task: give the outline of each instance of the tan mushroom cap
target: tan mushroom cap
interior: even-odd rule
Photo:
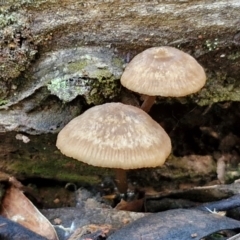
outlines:
[[[169,137],[162,127],[150,117],[147,113],[136,107],[122,104],[123,103],[107,103],[102,105],[96,106],[91,108],[72,120],[62,129],[58,135],[56,144],[60,151],[65,155],[94,166],[113,168],[130,169],[161,166],[169,155],[171,151],[171,142]]]
[[[146,50],[135,56],[127,66],[121,77],[121,82],[123,86],[135,92],[151,96],[179,97],[194,93],[200,90],[204,85],[206,81],[206,76],[204,70],[193,57],[184,52],[172,47],[162,46],[164,47],[153,47]]]

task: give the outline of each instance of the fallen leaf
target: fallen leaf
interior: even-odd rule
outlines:
[[[26,228],[19,224],[1,216],[0,217],[0,239],[4,239],[9,240],[7,239],[16,240],[30,239],[39,240],[46,240],[48,239]]]
[[[0,182],[1,182],[5,181],[3,182],[8,181],[9,177],[10,177],[7,173],[0,171]]]
[[[119,210],[132,211],[137,212],[141,212],[143,208],[144,199],[139,199],[131,201],[128,202],[122,199],[121,200],[116,206],[115,209]]]
[[[103,199],[112,200],[116,199],[116,194],[112,194],[110,195],[106,195],[102,196]]]
[[[1,215],[11,220],[16,222],[38,234],[45,237],[50,240],[58,240],[56,232],[54,228],[51,224],[38,210],[26,196],[17,187],[11,186],[6,192],[2,204]]]
[[[108,240],[125,240],[154,239],[158,239],[171,240],[175,239],[188,240],[197,235],[197,239],[201,239],[206,236],[218,231],[226,229],[232,230],[240,228],[240,222],[236,220],[227,217],[198,210],[194,209],[175,209],[162,212],[150,214],[131,223],[122,228],[114,233],[108,237]]]
[[[62,221],[60,218],[56,218],[53,220],[54,224],[59,225],[63,222]]]
[[[160,193],[153,189],[155,188],[152,187],[143,187],[145,188],[141,188],[141,192],[142,190],[145,194],[145,196],[154,196],[159,194]]]

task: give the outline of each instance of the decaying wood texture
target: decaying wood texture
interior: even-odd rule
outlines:
[[[185,103],[189,101],[201,105],[209,105],[216,102],[240,100],[239,74],[240,38],[239,20],[240,4],[238,0],[219,1],[209,0],[155,0],[151,1],[119,0],[80,1],[74,0],[67,0],[13,1],[1,0],[0,6],[0,134],[11,131],[11,136],[9,141],[2,137],[1,148],[12,154],[6,154],[4,150],[0,155],[4,160],[3,164],[10,159],[17,172],[48,176],[62,174],[54,166],[57,162],[52,160],[59,154],[55,148],[55,136],[47,137],[43,144],[39,137],[35,143],[30,136],[44,133],[58,133],[61,128],[74,117],[82,112],[82,107],[85,103],[94,105],[109,101],[120,101],[123,90],[119,82],[123,69],[132,57],[144,49],[153,46],[166,45],[176,47],[185,51],[196,57],[206,70],[208,77],[207,83],[203,90],[188,99],[180,100]],[[30,143],[15,143],[15,135],[14,131],[29,134]],[[27,162],[31,163],[35,160],[46,165],[40,168],[36,166],[27,168],[23,159],[32,159]],[[174,119],[171,115],[174,126],[170,124],[168,128],[174,131],[181,121]],[[38,161],[38,152],[48,151],[47,156]],[[74,169],[75,163],[66,164],[61,161],[62,165]],[[222,128],[226,129],[224,123],[228,124],[226,120],[221,120]],[[201,126],[208,123],[199,122],[195,124]],[[214,105],[206,111],[210,112],[214,109]],[[15,159],[20,159],[23,165],[19,164]],[[237,114],[236,108],[232,107],[234,114]],[[204,114],[204,119],[208,118],[209,114]],[[26,146],[34,146],[25,151]],[[176,140],[176,146],[182,141]],[[229,126],[235,124],[229,121]],[[229,108],[224,105],[222,109]],[[47,161],[51,167],[46,166]],[[169,102],[164,98],[164,103]],[[173,111],[175,106],[170,106]]]
[[[37,4],[30,4],[33,6],[29,12],[33,18],[30,27],[34,35],[44,35],[53,31],[52,40],[53,46],[58,47],[72,46],[76,44],[95,44],[100,45],[111,44],[124,47],[137,45],[135,46],[163,45],[182,44],[190,41],[198,45],[199,41],[214,40],[213,37],[217,37],[219,42],[224,41],[239,41],[239,37],[236,36],[239,30],[239,13],[240,3],[236,0],[222,1],[200,0],[195,1],[181,0],[140,1],[132,0],[124,1],[104,0],[94,1],[43,1],[37,7]]]

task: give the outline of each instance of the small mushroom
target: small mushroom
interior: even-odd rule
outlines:
[[[153,47],[146,50],[135,56],[127,66],[121,77],[121,81],[122,85],[132,91],[147,95],[141,107],[144,111],[148,112],[154,103],[157,96],[170,97],[180,97],[197,92],[203,87],[206,81],[206,76],[204,70],[192,56],[182,51],[172,47],[162,46],[164,47]]]
[[[116,180],[118,188],[121,193],[125,193],[127,190],[126,170],[149,167],[154,167],[163,165],[166,159],[169,155],[171,151],[171,142],[168,135],[161,126],[150,117],[147,113],[136,107],[119,103],[108,103],[97,106],[91,108],[72,120],[62,129],[58,135],[56,145],[64,155],[68,156],[88,164],[101,167],[116,168]]]

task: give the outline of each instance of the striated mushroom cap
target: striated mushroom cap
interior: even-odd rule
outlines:
[[[135,92],[151,96],[176,97],[180,97],[197,92],[203,87],[206,81],[206,76],[204,70],[192,56],[177,49],[172,47],[162,46],[164,47],[153,47],[146,50],[135,56],[127,66],[121,77],[121,82],[123,86]]]
[[[62,129],[58,135],[56,144],[62,153],[68,156],[91,165],[102,167],[128,169],[132,169],[148,167],[154,167],[163,165],[166,159],[169,155],[171,151],[171,142],[169,137],[162,127],[150,117],[147,113],[136,107],[122,104],[123,103],[107,103],[99,106],[92,107],[81,115],[72,120]]]

